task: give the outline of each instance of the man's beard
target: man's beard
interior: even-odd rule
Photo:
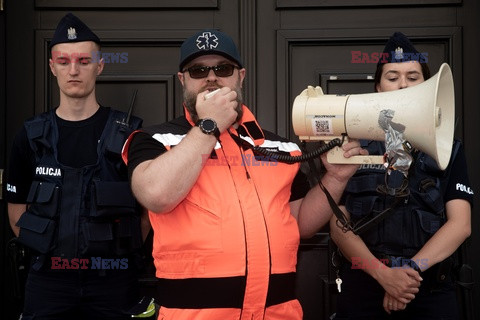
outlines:
[[[189,113],[193,123],[195,123],[199,120],[198,115],[196,111],[196,105],[197,93],[191,91],[187,91],[184,87],[183,92],[183,97],[185,106]],[[237,107],[235,109],[238,115],[235,121],[236,123],[242,118],[243,114],[243,107],[242,109],[243,102],[243,98],[240,86],[236,86],[233,90],[236,91],[237,95],[236,99],[237,103]]]

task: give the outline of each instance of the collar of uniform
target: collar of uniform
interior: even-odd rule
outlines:
[[[243,104],[243,115],[239,123],[239,129],[243,128],[245,132],[253,141],[255,146],[263,145],[265,139],[264,134],[262,130],[251,111]]]
[[[251,138],[256,146],[261,145],[264,143],[265,138],[262,130],[251,111],[244,105],[242,105],[243,115],[239,122],[239,128],[240,130]],[[195,125],[188,110],[184,106],[185,116],[190,125],[193,126]]]

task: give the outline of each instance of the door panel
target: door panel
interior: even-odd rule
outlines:
[[[147,126],[164,122],[172,118],[175,113],[174,107],[175,83],[175,78],[171,75],[110,75],[103,75],[98,78],[96,87],[97,99],[102,106],[110,107],[127,112],[131,105],[135,90],[137,90],[133,106],[132,115],[140,117],[144,120],[143,125]],[[54,77],[51,85],[52,89],[50,106],[55,107],[59,105],[59,90]]]

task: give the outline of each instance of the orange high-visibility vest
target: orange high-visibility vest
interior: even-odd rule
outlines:
[[[286,164],[265,156],[255,157],[251,149],[244,149],[232,138],[231,134],[247,142],[286,154],[301,155],[297,145],[270,133],[262,131],[251,112],[243,105],[244,114],[237,130],[230,128],[231,133],[223,132],[211,155],[202,155],[205,165],[193,187],[182,202],[169,212],[157,213],[149,212],[151,224],[154,230],[153,255],[160,289],[165,292],[164,301],[160,299],[161,308],[159,319],[191,320],[266,319],[302,319],[302,310],[293,293],[299,235],[297,222],[290,212],[289,202],[292,183],[299,169],[299,164]],[[188,126],[178,126],[178,131],[174,132],[170,123],[167,131],[162,126],[144,130],[169,149],[181,141],[193,124],[187,114]],[[125,145],[123,153],[126,161],[131,136]]]

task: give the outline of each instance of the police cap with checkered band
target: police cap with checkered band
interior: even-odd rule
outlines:
[[[235,63],[241,68],[243,68],[243,64],[236,46],[232,38],[225,33],[215,30],[204,30],[197,33],[184,41],[181,47],[179,70],[182,71],[185,65],[192,60],[202,55],[215,54],[223,56]]]

